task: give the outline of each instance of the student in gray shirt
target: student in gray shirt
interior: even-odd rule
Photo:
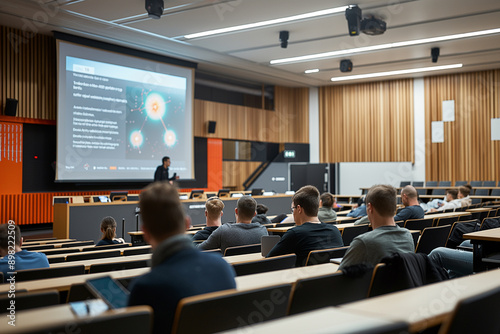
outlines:
[[[252,222],[252,218],[256,215],[256,209],[257,203],[251,196],[243,196],[238,199],[237,206],[235,213],[236,222],[223,224],[212,233],[207,240],[201,243],[198,247],[203,250],[214,249],[220,248],[224,252],[227,247],[242,246],[252,244],[261,244],[261,236],[267,236],[268,234],[266,227],[257,222]]]
[[[394,217],[396,209],[396,191],[394,187],[387,185],[374,185],[369,191],[366,197],[367,214],[371,223],[373,230],[358,236],[353,240],[340,265],[339,270],[348,266],[362,263],[376,265],[384,257],[389,256],[393,253],[409,253],[414,252],[414,244],[410,231],[404,228],[401,228],[395,224]]]

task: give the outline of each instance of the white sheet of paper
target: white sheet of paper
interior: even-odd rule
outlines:
[[[491,140],[500,140],[500,118],[492,118],[491,121]]]
[[[441,121],[435,121],[431,123],[432,139],[432,143],[443,143],[444,141],[444,123]]]
[[[442,120],[445,122],[450,122],[455,121],[455,101],[453,100],[445,100],[447,101],[442,101]]]

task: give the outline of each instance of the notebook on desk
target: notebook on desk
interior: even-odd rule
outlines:
[[[261,239],[261,253],[263,257],[266,257],[267,255],[276,244],[280,241],[281,237],[278,235],[271,235],[269,236],[262,236]]]

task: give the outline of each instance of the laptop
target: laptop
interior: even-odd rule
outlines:
[[[269,236],[262,236],[261,239],[261,253],[263,257],[266,257],[267,255],[276,244],[280,241],[281,237],[278,235],[271,235]]]

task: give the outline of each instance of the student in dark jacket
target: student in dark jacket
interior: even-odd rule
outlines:
[[[110,216],[103,218],[101,222],[100,229],[103,234],[102,235],[102,239],[95,246],[111,245],[120,243],[124,243],[124,240],[121,238],[116,238],[116,230],[117,224],[114,218]]]
[[[266,214],[268,210],[268,208],[266,205],[262,204],[257,204],[257,208],[256,209],[257,215],[253,217],[252,222],[257,222],[264,225],[265,224],[271,224],[271,221],[267,218]]]
[[[151,244],[153,250],[151,271],[133,281],[130,290],[129,305],[150,305],[153,309],[153,333],[170,333],[178,303],[182,298],[217,291],[236,288],[234,277],[235,273],[231,266],[217,254],[204,253],[195,248],[190,237],[185,235],[185,231],[190,225],[189,217],[185,216],[184,211],[179,199],[178,190],[167,182],[155,182],[147,187],[140,195],[139,205],[142,218],[142,226],[145,240]]]
[[[282,237],[269,253],[266,257],[270,257],[294,253],[297,255],[296,266],[304,266],[309,252],[313,250],[341,247],[344,245],[341,235],[336,226],[321,223],[317,217],[319,208],[320,194],[316,187],[312,186],[304,186],[293,195],[291,208],[296,227],[289,229]]]
[[[214,231],[222,224],[221,219],[223,215],[224,203],[217,197],[210,197],[206,202],[205,207],[206,227],[199,231],[193,236],[193,240],[206,240],[212,233]]]

